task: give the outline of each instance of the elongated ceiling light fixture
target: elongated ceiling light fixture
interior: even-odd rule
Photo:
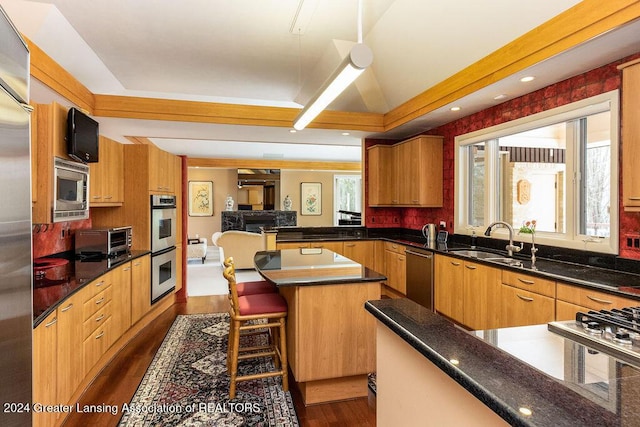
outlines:
[[[373,61],[373,54],[370,48],[362,43],[361,0],[359,0],[358,9],[358,42],[351,50],[345,59],[329,78],[322,86],[315,96],[311,99],[296,118],[293,125],[296,130],[302,130],[358,77]]]

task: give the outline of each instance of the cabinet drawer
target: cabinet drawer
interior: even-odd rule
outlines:
[[[386,250],[400,254],[405,254],[406,248],[404,245],[396,243],[390,242],[384,242],[384,246],[385,250]]]
[[[500,328],[508,327],[523,326],[548,323],[555,320],[555,299],[550,297],[527,291],[520,288],[505,285],[501,285],[501,301]]]
[[[87,338],[83,341],[84,365],[85,372],[89,372],[110,346],[110,339],[109,335],[111,318],[108,318],[102,326],[98,328]]]
[[[556,282],[554,281],[507,270],[503,270],[502,275],[502,283],[511,286],[551,297],[555,297],[556,293]]]
[[[112,288],[113,287],[109,286],[101,292],[85,301],[83,307],[83,318],[85,322],[90,319],[92,315],[105,306],[111,301],[112,297]]]
[[[84,287],[82,291],[86,298],[90,298],[98,294],[108,287],[111,283],[111,274],[108,273],[101,276]]]
[[[83,339],[87,338],[98,328],[102,326],[111,315],[111,303],[107,301],[107,305],[101,305],[103,306],[90,316],[89,319],[86,319],[83,324]]]
[[[594,310],[621,308],[629,306],[638,305],[640,301],[625,298],[594,290],[570,285],[566,284],[558,283],[557,288],[557,299],[563,301],[588,308]]]

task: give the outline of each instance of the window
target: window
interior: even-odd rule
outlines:
[[[360,175],[334,175],[334,204],[335,208],[334,217],[334,225],[340,225],[341,218],[345,223],[352,219],[353,224],[347,225],[360,225],[360,221],[355,219],[353,215],[343,214],[339,214],[339,210],[362,213],[362,184]]]
[[[456,138],[456,180],[455,231],[462,234],[481,233],[492,221],[504,221],[511,224],[516,230],[525,222],[533,219],[537,221],[536,242],[544,244],[609,253],[617,253],[618,245],[618,168],[618,92],[614,91],[565,106],[465,135]],[[491,234],[504,239],[506,231],[497,231]],[[519,236],[517,240],[530,241],[528,236]]]

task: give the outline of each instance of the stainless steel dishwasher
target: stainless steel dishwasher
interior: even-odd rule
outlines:
[[[411,248],[406,250],[406,294],[408,298],[429,309],[434,311],[433,269],[433,252],[416,248]]]

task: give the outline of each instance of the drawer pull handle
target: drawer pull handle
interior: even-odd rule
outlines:
[[[96,287],[100,287],[101,286],[106,282],[102,281],[99,281],[101,282],[96,283]]]
[[[95,339],[99,339],[103,337],[105,333],[103,330],[102,332],[95,337]]]
[[[519,294],[516,294],[518,298],[519,298],[524,301],[528,302],[532,302],[535,300],[532,298],[523,296]]]
[[[455,266],[459,266],[462,265],[458,262],[450,261],[451,265]]]
[[[73,303],[71,303],[66,307],[61,309],[61,312],[65,312],[69,310],[73,307]]]
[[[353,247],[356,245],[354,244],[346,244],[347,247]]]
[[[130,271],[130,268],[128,267],[126,268],[124,268],[123,271]]]
[[[57,324],[57,317],[54,317],[52,321],[46,324],[45,325],[46,329],[47,328],[55,324],[56,322]]]
[[[471,270],[475,270],[477,267],[474,265],[465,265],[466,268]]]
[[[132,265],[136,266],[140,266],[141,264],[141,262],[137,262]]]
[[[104,196],[105,199],[111,199],[114,197],[112,196]]]
[[[105,298],[103,296],[102,298],[96,301],[96,305],[98,305],[102,303],[102,301],[103,303]]]
[[[534,281],[522,279],[523,278],[518,278],[519,281],[525,284],[532,285],[535,283]]]
[[[105,314],[102,314],[94,320],[97,322],[100,322],[105,316]]]
[[[587,299],[588,298],[593,301],[604,304],[614,304],[612,303],[614,302],[602,299],[601,299],[587,295]]]
[[[629,200],[633,200],[635,201],[640,200],[640,196],[632,196],[628,197]]]

